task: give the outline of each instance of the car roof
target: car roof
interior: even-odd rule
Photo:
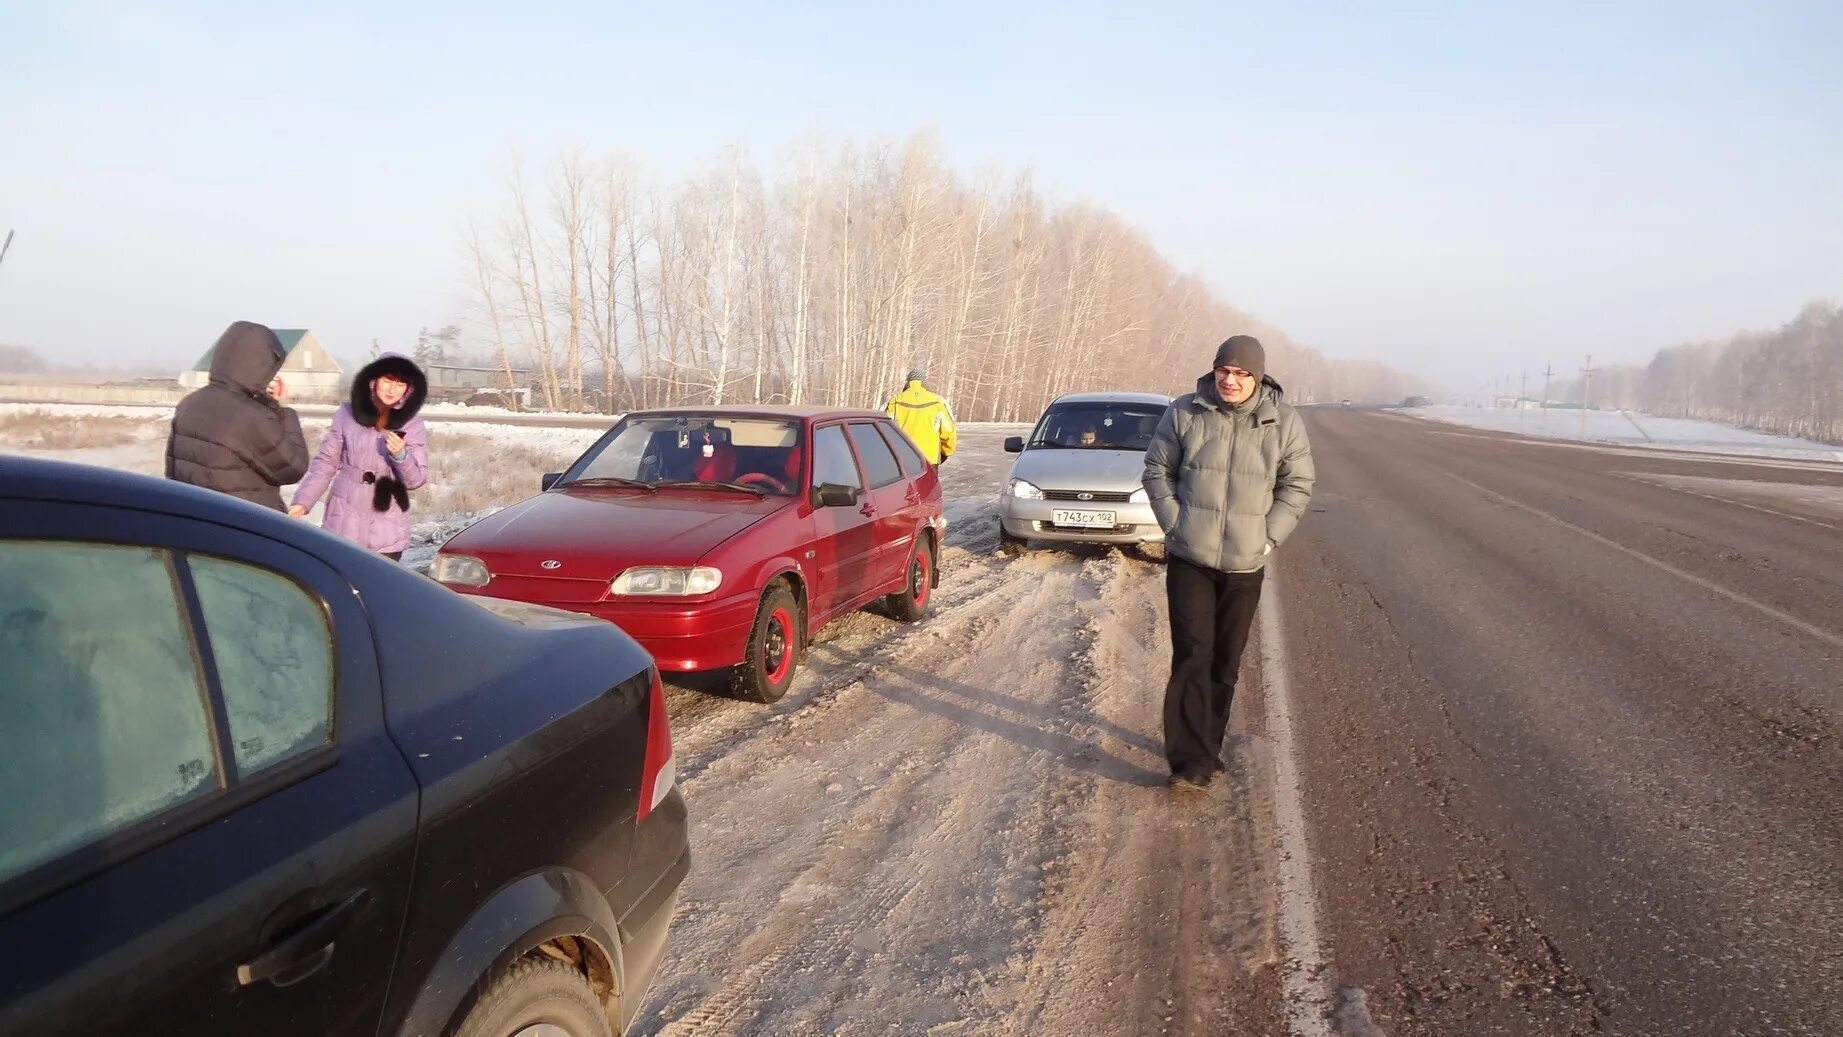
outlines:
[[[1086,392],[1072,393],[1061,396],[1052,401],[1052,405],[1059,403],[1087,403],[1092,402],[1115,403],[1138,403],[1168,406],[1173,398],[1162,394],[1142,392],[1121,391],[1119,392]]]
[[[86,464],[13,456],[0,456],[0,500],[53,501],[134,509],[206,521],[252,533],[304,550],[339,568],[356,557],[371,555],[347,540],[323,531],[319,525],[290,518],[284,513],[219,492],[164,478]]]
[[[659,416],[713,416],[756,417],[802,420],[818,420],[836,418],[850,418],[859,419],[888,417],[882,412],[858,408],[778,405],[711,405],[663,408],[629,411],[624,418]]]
[[[25,457],[0,457],[0,499],[16,498],[127,506],[200,518],[269,535],[291,531],[302,526],[297,520],[290,520],[280,512],[221,493],[167,479],[92,465]]]

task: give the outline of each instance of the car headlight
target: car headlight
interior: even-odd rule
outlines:
[[[1133,491],[1129,498],[1129,502],[1135,504],[1149,504],[1150,500],[1149,493],[1143,486],[1137,490]]]
[[[1015,498],[1029,500],[1041,500],[1045,498],[1041,489],[1026,480],[1014,478],[1009,483],[1008,493]]]
[[[490,582],[491,574],[484,562],[475,557],[457,554],[438,554],[431,567],[431,576],[439,583],[473,587],[483,586]]]
[[[722,575],[718,569],[707,567],[638,567],[626,571],[612,581],[610,588],[611,594],[623,596],[693,596],[711,593],[721,585]]]

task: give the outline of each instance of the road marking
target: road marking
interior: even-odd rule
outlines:
[[[1649,477],[1645,474],[1627,473],[1617,473],[1628,479],[1648,485],[1668,489],[1688,495],[1744,508],[1790,520],[1829,529],[1843,531],[1843,526],[1817,519],[1781,511],[1759,505],[1686,488],[1663,480],[1668,476]]]
[[[1696,585],[1740,605],[1744,606],[1838,648],[1843,649],[1843,637],[1780,610],[1595,533],[1542,510],[1507,497],[1449,472],[1452,478],[1503,504],[1525,511]]]
[[[1259,609],[1267,735],[1272,743],[1275,773],[1274,808],[1279,841],[1278,868],[1279,931],[1288,956],[1281,969],[1290,1033],[1295,1037],[1333,1037],[1328,1015],[1332,1001],[1328,959],[1321,949],[1317,921],[1317,904],[1306,823],[1303,814],[1298,752],[1292,736],[1290,694],[1276,582],[1270,563]]]

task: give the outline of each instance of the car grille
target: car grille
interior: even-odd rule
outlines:
[[[1043,490],[1044,499],[1054,501],[1079,501],[1085,503],[1130,503],[1131,493],[1118,491],[1095,491],[1049,490]]]
[[[1049,521],[1039,521],[1034,523],[1035,528],[1042,532],[1053,532],[1100,535],[1126,535],[1136,533],[1141,527],[1133,524],[1117,524],[1111,527],[1065,526],[1061,526]]]

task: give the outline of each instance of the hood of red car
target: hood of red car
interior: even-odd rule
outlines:
[[[480,556],[495,574],[518,574],[606,580],[635,565],[693,565],[713,548],[772,513],[795,502],[790,497],[756,497],[727,491],[662,490],[653,494],[628,489],[586,488],[550,491],[497,512],[460,532],[442,550]]]

